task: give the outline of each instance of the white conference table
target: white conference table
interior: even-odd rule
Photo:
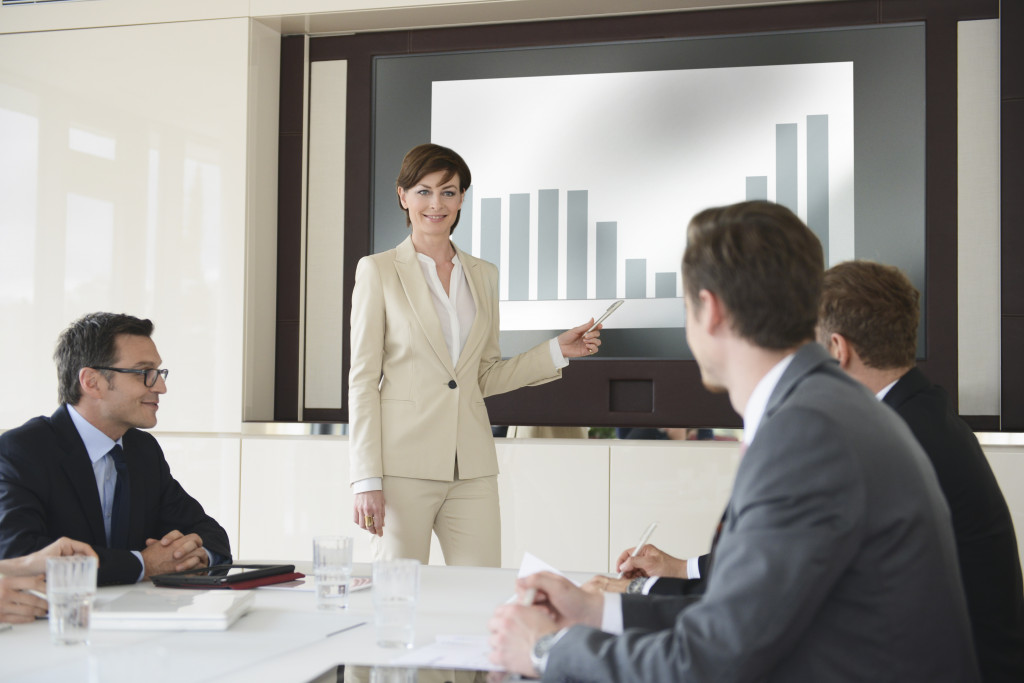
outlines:
[[[46,620],[38,620],[0,633],[0,680],[27,683],[58,681],[91,683],[213,681],[220,683],[264,681],[305,683],[342,664],[385,665],[410,652],[406,650],[379,648],[374,640],[372,588],[351,593],[349,610],[334,612],[316,610],[314,592],[259,588],[252,609],[225,631],[91,631],[89,645],[60,646],[51,644]],[[421,586],[415,637],[416,647],[432,644],[438,635],[486,635],[488,620],[495,608],[514,594],[515,569],[426,566],[421,568]],[[129,590],[153,589],[151,583],[99,588],[97,602],[109,601]],[[357,565],[355,575],[370,575],[369,565]]]

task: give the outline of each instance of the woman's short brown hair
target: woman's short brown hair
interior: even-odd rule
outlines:
[[[439,171],[445,172],[442,182],[446,182],[454,176],[458,175],[460,192],[465,193],[471,183],[471,175],[469,167],[459,154],[450,148],[428,143],[416,146],[405,155],[396,183],[396,190],[400,188],[407,191],[413,187],[426,176]],[[454,231],[461,216],[461,209],[451,227],[450,233]],[[406,213],[407,227],[411,225],[411,219],[407,210],[403,205],[402,209]]]

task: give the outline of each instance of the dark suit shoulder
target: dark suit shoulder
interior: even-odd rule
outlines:
[[[55,448],[60,448],[63,440],[50,417],[40,416],[29,420],[22,425],[7,431],[0,435],[0,459],[9,462],[21,461],[28,459],[37,462],[41,459],[52,454]]]
[[[6,431],[0,435],[0,443],[5,443],[14,440],[30,439],[53,433],[53,429],[51,418],[44,416],[39,416],[30,419],[21,425]]]

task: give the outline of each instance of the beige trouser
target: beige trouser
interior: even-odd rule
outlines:
[[[500,521],[497,480],[496,476],[457,480],[451,482],[384,476],[385,522],[383,537],[371,536],[371,547],[374,559],[412,558],[428,564],[432,530],[436,533],[447,565],[501,567]]]

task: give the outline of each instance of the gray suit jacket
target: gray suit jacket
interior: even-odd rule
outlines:
[[[837,367],[818,344],[807,344],[798,351],[772,394],[760,426],[739,467],[705,595],[698,600],[653,596],[623,596],[624,635],[614,636],[580,626],[571,628],[551,651],[544,680],[647,681],[947,681],[961,683],[979,680],[947,507],[925,454],[901,419]]]

